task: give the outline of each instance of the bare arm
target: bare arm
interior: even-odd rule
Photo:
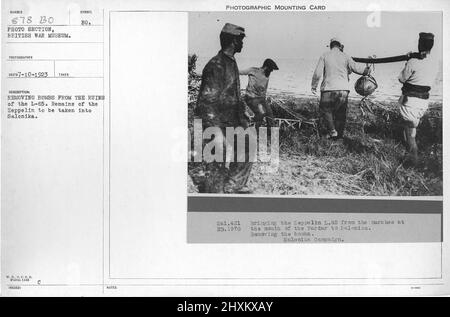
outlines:
[[[239,75],[249,75],[252,69],[253,68],[246,68],[248,69],[239,70]]]

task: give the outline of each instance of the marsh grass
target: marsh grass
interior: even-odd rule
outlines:
[[[442,103],[436,102],[432,104],[422,119],[418,129],[417,137],[420,159],[419,165],[414,168],[405,168],[402,163],[406,150],[402,140],[402,127],[395,100],[382,102],[371,100],[369,109],[360,107],[360,100],[349,100],[345,138],[340,141],[332,141],[321,137],[316,129],[309,125],[303,125],[301,129],[280,129],[280,161],[278,169],[274,171],[268,168],[267,163],[258,162],[254,163],[248,185],[255,194],[306,195],[410,196],[431,196],[442,195]],[[318,119],[318,99],[307,97],[295,97],[278,94],[270,96],[267,100],[273,109],[275,116],[282,117],[289,116],[283,108],[306,119]],[[191,130],[194,117],[193,112],[201,78],[193,72],[189,77],[188,123]],[[198,192],[197,184],[203,178],[202,163],[189,163],[188,192]]]
[[[340,141],[333,141],[319,136],[309,126],[301,130],[281,130],[280,135],[280,151],[295,159],[302,160],[298,168],[310,169],[306,166],[314,161],[314,168],[321,172],[312,176],[329,183],[324,186],[330,193],[341,193],[353,195],[442,195],[442,119],[438,104],[433,104],[422,120],[418,128],[418,133],[417,137],[420,150],[420,162],[416,168],[405,168],[402,163],[406,150],[402,140],[402,131],[401,120],[396,110],[396,106],[393,102],[384,104],[376,103],[371,104],[371,112],[362,113],[357,100],[350,100],[349,105],[345,137]],[[313,99],[304,99],[291,99],[284,102],[286,106],[308,118],[318,117],[318,106]],[[305,173],[301,177],[309,177],[311,174]],[[314,189],[305,191],[314,193]],[[296,172],[299,177],[301,173]]]

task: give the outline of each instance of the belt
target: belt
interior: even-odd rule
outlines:
[[[431,88],[432,87],[428,86],[416,85],[408,83],[404,83],[402,88],[402,92],[404,96],[414,97],[422,99],[429,99],[429,92]]]

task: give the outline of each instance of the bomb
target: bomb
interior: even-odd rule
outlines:
[[[369,75],[364,75],[366,76],[362,76],[356,81],[355,86],[355,91],[360,95],[365,97],[371,95],[378,87],[378,85],[374,77],[373,77]]]

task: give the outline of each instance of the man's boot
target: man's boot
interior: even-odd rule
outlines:
[[[327,134],[326,138],[333,140],[336,140],[338,137],[338,132],[334,129],[332,130]]]
[[[237,193],[242,194],[251,194],[252,192],[252,191],[249,187],[245,185],[245,186],[242,187],[237,190]]]

